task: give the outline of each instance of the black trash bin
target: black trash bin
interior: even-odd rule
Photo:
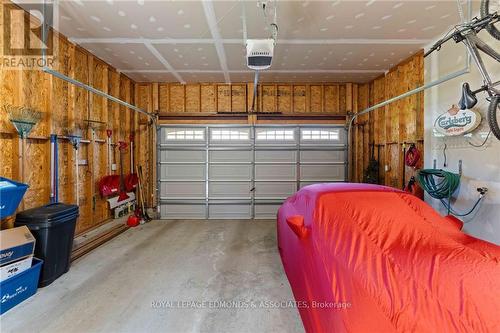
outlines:
[[[69,205],[61,203],[55,203],[31,209],[18,213],[16,217],[15,226],[19,226],[26,225],[30,230],[36,239],[35,250],[35,256],[44,260],[39,282],[39,287],[45,287],[69,270],[71,253],[76,223],[79,213],[79,208],[75,205]]]

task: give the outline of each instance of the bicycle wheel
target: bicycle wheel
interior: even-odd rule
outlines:
[[[491,98],[491,100],[488,111],[488,121],[490,128],[492,132],[499,141],[500,139],[500,128],[499,124],[498,117],[500,114],[499,110],[500,108],[500,95],[496,95]]]
[[[500,1],[498,0],[493,0],[490,4],[490,0],[482,0],[481,3],[480,9],[480,13],[482,18],[492,13],[500,11]],[[488,26],[487,25],[486,29],[490,34],[492,36],[498,40],[500,40],[500,30],[492,24]]]

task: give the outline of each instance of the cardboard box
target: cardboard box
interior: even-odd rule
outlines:
[[[25,258],[5,265],[1,267],[0,268],[0,282],[1,282],[5,280],[30,268],[31,268],[33,256],[29,256]]]
[[[0,231],[0,267],[5,265],[33,255],[35,244],[35,239],[29,230],[26,226],[23,226],[15,228],[7,229]]]

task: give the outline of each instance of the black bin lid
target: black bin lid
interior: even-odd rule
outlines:
[[[61,203],[54,203],[26,210],[21,212],[16,215],[15,225],[22,225],[44,227],[49,227],[60,223],[72,221],[78,217],[79,213],[79,207],[76,205],[72,205]]]

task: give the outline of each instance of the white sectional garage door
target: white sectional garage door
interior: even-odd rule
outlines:
[[[309,125],[293,126],[280,125],[266,126],[213,125],[207,126],[171,126],[159,126],[159,137],[158,154],[159,164],[158,181],[160,214],[162,219],[255,219],[275,218],[277,210],[283,200],[297,191],[300,187],[315,183],[345,181],[347,148],[345,129],[340,126]]]

